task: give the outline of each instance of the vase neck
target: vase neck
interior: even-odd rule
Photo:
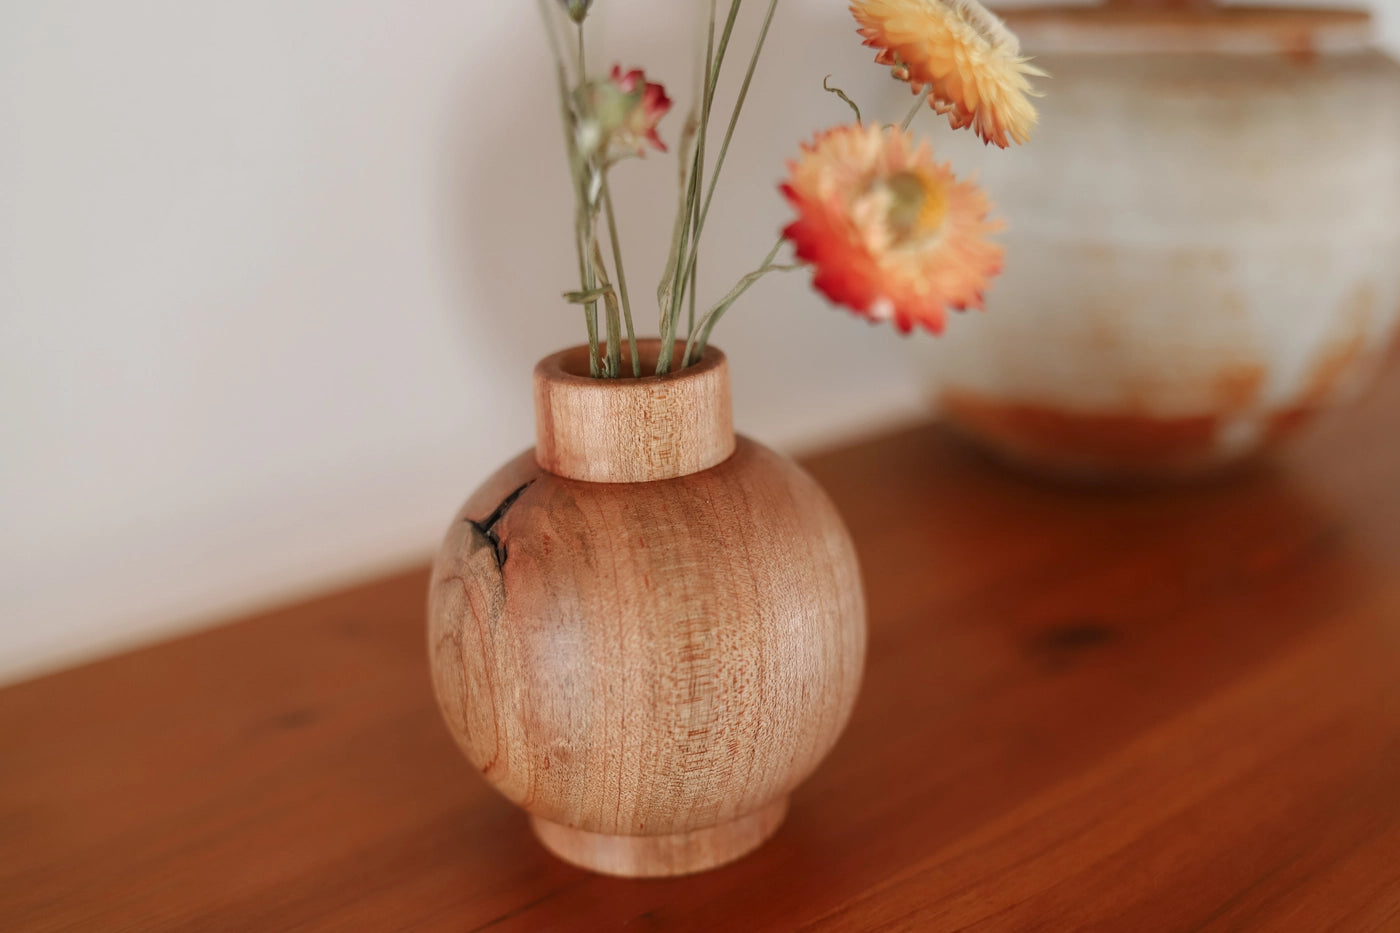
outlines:
[[[533,372],[536,421],[536,459],[542,469],[565,478],[594,482],[622,483],[658,481],[697,473],[725,461],[735,449],[728,365],[724,353],[711,346],[697,365],[662,376],[610,379],[589,377],[587,346],[564,351],[542,359]],[[660,348],[659,340],[638,341],[644,372],[654,372]],[[623,371],[629,371],[630,363],[624,358]]]

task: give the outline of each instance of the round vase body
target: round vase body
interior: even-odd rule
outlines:
[[[543,361],[535,376],[540,446],[507,464],[468,499],[445,538],[433,571],[429,610],[430,650],[435,690],[449,728],[469,759],[499,791],[530,813],[537,835],[554,853],[585,868],[627,876],[682,874],[709,868],[745,854],[778,829],[791,791],[831,749],[853,706],[865,657],[864,605],[854,549],[837,513],[817,484],[790,460],[731,432],[724,356],[712,350],[699,367],[665,377],[602,381],[574,375],[587,352],[572,351]],[[583,480],[555,472],[635,471],[640,462],[654,479],[613,482]]]
[[[960,164],[974,163],[1008,221],[1006,271],[988,293],[988,314],[954,319],[942,340],[911,340],[932,400],[948,423],[1008,459],[1046,470],[1088,477],[1191,475],[1258,453],[1321,409],[1352,395],[1386,354],[1400,309],[1400,65],[1369,46],[1366,14],[1316,11],[1087,9],[1024,11],[1007,19],[1045,71],[1040,128],[1023,151],[975,154],[944,146]]]

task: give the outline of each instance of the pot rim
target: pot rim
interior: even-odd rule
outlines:
[[[593,386],[601,385],[610,386],[620,391],[649,382],[653,383],[698,377],[719,367],[727,365],[725,354],[714,345],[708,345],[697,364],[683,369],[677,368],[684,351],[684,341],[678,341],[673,358],[673,368],[669,373],[659,376],[653,371],[660,356],[661,339],[656,337],[638,337],[636,341],[643,375],[639,377],[626,375],[610,379],[592,376],[587,372],[590,349],[587,344],[573,346],[548,355],[537,363],[535,371],[544,377],[563,383],[581,383]],[[623,342],[622,369],[624,373],[632,372],[627,342]]]

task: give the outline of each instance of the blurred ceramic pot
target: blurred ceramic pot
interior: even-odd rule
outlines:
[[[944,338],[912,340],[929,394],[946,422],[1005,458],[1045,470],[1087,477],[1154,477],[1199,474],[1266,449],[1317,412],[1354,394],[1384,357],[1400,314],[1400,67],[1371,45],[1370,15],[1353,11],[1226,9],[1166,4],[1152,10],[1129,7],[1024,10],[1006,17],[1026,49],[1053,77],[1042,82],[1041,127],[1025,149],[972,157],[1008,224],[1006,271],[989,293],[987,315],[954,318]]]
[[[469,498],[449,529],[434,566],[429,605],[430,658],[436,695],[448,726],[467,757],[499,791],[530,813],[537,836],[554,854],[589,869],[623,876],[672,875],[703,870],[739,857],[768,839],[783,819],[789,794],[829,751],[850,714],[859,685],[865,649],[864,603],[855,552],[839,516],[818,485],[795,463],[733,432],[727,362],[715,348],[696,366],[668,376],[604,381],[587,377],[587,347],[547,357],[535,370],[537,447],[508,463]],[[644,343],[644,362],[654,367],[659,342]]]

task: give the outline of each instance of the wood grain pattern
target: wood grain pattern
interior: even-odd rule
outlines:
[[[443,729],[429,685],[422,629],[426,569],[0,691],[0,930],[111,930],[816,930],[1393,931],[1400,927],[1400,431],[1400,371],[1392,370],[1365,404],[1323,420],[1270,470],[1194,487],[1133,495],[1044,487],[993,469],[923,425],[805,460],[846,517],[867,573],[871,631],[866,681],[849,726],[826,762],[794,793],[784,826],[755,854],[712,873],[637,883],[593,875],[554,859],[533,840],[524,815],[475,776]]]
[[[536,456],[542,468],[555,475],[592,482],[635,483],[678,477],[713,467],[732,455],[735,443],[728,364],[723,352],[711,346],[697,365],[659,377],[599,380],[588,376],[588,347],[565,350],[543,359],[535,368]],[[654,371],[660,352],[660,340],[643,339],[638,342],[643,371]]]
[[[813,480],[791,461],[733,433],[725,357],[714,350],[702,365],[672,376],[607,382],[568,374],[552,356],[534,372],[540,435],[551,444],[510,462],[467,501],[449,529],[434,568],[428,611],[433,679],[446,723],[474,766],[503,794],[531,813],[537,834],[548,847],[574,863],[625,877],[675,875],[708,869],[748,853],[778,828],[789,795],[833,746],[854,705],[865,654],[864,602],[854,548],[836,510]],[[549,473],[544,464],[586,465],[590,483]],[[687,467],[726,450],[725,459],[699,471]],[[586,347],[571,352],[580,366],[586,365]],[[641,464],[651,481],[634,481]]]

